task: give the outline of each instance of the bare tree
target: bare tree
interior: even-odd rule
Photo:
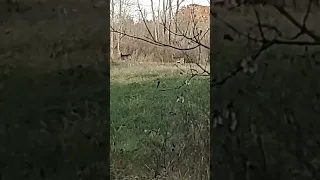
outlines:
[[[162,10],[163,8],[162,17],[164,26],[163,29],[163,37],[167,36],[166,35],[166,30],[165,26],[167,25],[167,10],[166,1],[164,0],[163,1]]]
[[[178,14],[177,18],[168,15],[166,16],[172,18],[167,20],[167,22],[171,21],[175,23],[177,28],[173,29],[168,27],[168,23],[165,23],[162,18],[160,23],[166,33],[167,32],[175,41],[169,43],[167,34],[161,39],[157,40],[149,26],[150,22],[146,20],[146,16],[144,13],[144,9],[138,4],[140,15],[142,21],[145,26],[146,31],[148,35],[142,35],[141,30],[139,34],[135,35],[122,32],[113,28],[112,31],[126,36],[126,37],[135,39],[150,43],[157,46],[170,48],[176,50],[181,51],[184,57],[184,62],[194,64],[202,70],[200,71],[195,71],[192,67],[189,72],[193,72],[191,78],[198,76],[209,75],[209,72],[203,64],[209,63],[209,56],[205,57],[206,56],[200,55],[203,53],[207,55],[206,51],[210,51],[209,42],[209,35],[208,37],[209,28],[205,28],[205,29],[197,27],[199,23],[198,23],[196,18],[192,18],[184,22],[184,20],[178,21]],[[204,57],[208,60],[203,60]],[[162,13],[162,17],[164,17],[163,12]],[[184,15],[188,17],[188,14]],[[166,5],[168,8],[170,6]],[[209,15],[209,10],[207,15]],[[171,13],[173,12],[171,9]]]
[[[176,9],[174,18],[176,23],[175,26],[175,33],[178,33],[178,28],[177,23],[178,15],[180,8],[181,4],[186,1],[184,0],[176,0]]]
[[[126,21],[128,15],[131,13],[132,9],[131,10],[133,3],[131,0],[123,0],[115,1],[113,0],[109,3],[111,3],[111,17],[112,21],[111,23],[111,27],[114,28],[116,27],[120,32],[124,32],[125,31],[124,27],[125,19]],[[116,38],[117,48],[117,54],[120,55],[121,53],[121,41],[124,36],[123,34],[117,34]],[[110,43],[112,44],[111,47],[114,48],[114,35],[111,31],[112,35],[111,36],[112,39]],[[111,50],[112,55],[114,55],[114,49]]]
[[[161,15],[161,7],[160,9],[161,5],[160,7],[161,1],[162,0],[159,0],[158,3],[158,8],[157,13],[158,11],[157,15],[158,17],[157,20],[158,30],[160,33],[160,29]]]
[[[155,14],[156,12],[154,6],[154,1],[152,0],[150,0],[151,5],[152,17],[154,25],[154,36],[157,41],[159,39],[158,34],[158,30],[157,27],[158,29],[156,15]]]
[[[172,6],[172,0],[167,0],[168,12],[168,24],[167,26],[169,31],[171,31],[172,16],[172,11],[173,13]],[[171,39],[172,33],[168,33],[168,43],[171,44]]]
[[[114,33],[111,32],[110,37],[110,48],[111,46],[110,51],[110,57],[113,58],[114,58]],[[115,5],[114,0],[111,0],[111,21],[110,23],[112,27],[114,27],[114,23],[115,17],[114,19],[115,14],[114,7]]]
[[[123,1],[121,0],[119,2],[119,11],[118,9],[119,13],[118,22],[119,29],[122,33],[123,29],[123,19],[122,15],[123,9]],[[120,46],[121,34],[118,34],[117,41],[117,48],[118,54],[121,54]]]

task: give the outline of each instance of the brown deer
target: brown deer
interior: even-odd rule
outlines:
[[[122,54],[122,51],[120,54],[120,59],[122,60],[126,60],[131,59],[131,54]]]
[[[185,64],[185,60],[184,56],[180,56],[173,54],[172,55],[172,59],[174,63],[179,64]]]

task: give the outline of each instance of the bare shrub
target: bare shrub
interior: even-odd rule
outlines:
[[[120,49],[124,49],[128,48],[132,51],[136,51],[140,53],[142,57],[151,54],[155,55],[152,61],[165,62],[172,62],[172,50],[168,49],[165,44],[167,44],[178,49],[185,49],[189,54],[189,58],[199,56],[199,54],[207,55],[207,53],[203,53],[204,49],[209,47],[209,35],[208,30],[209,20],[208,22],[209,7],[192,5],[187,8],[182,8],[175,17],[174,17],[168,22],[164,22],[161,16],[157,17],[156,21],[149,21],[142,17],[142,20],[135,23],[129,19],[125,20],[132,23],[121,23],[123,27],[122,33],[118,28],[120,26],[116,24],[112,27],[112,32],[122,34],[120,45]],[[199,12],[201,8],[205,10],[200,16],[192,16],[193,11]],[[204,47],[200,47],[196,50],[193,46],[200,42],[207,45]],[[157,42],[158,47],[150,46],[150,41]],[[163,29],[163,34],[159,33],[160,27]],[[188,49],[195,49],[192,51],[188,51]],[[154,28],[157,34],[153,33]],[[190,62],[196,61],[194,58]],[[162,23],[170,23],[168,25]],[[148,42],[143,40],[151,40]],[[142,15],[142,9],[140,9],[141,13]]]

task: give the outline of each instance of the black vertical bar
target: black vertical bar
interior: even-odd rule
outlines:
[[[214,141],[213,122],[214,119],[213,114],[214,98],[213,93],[213,77],[212,73],[214,70],[214,65],[213,63],[214,55],[212,50],[213,46],[213,39],[212,41],[214,31],[212,27],[213,27],[213,19],[214,21],[213,14],[213,0],[210,0],[210,73],[211,71],[210,80],[210,178],[211,180],[215,179],[214,174],[215,176],[214,169],[215,169],[213,159],[213,150],[212,146],[214,145]]]
[[[111,120],[110,115],[110,2],[107,1],[107,7],[106,18],[106,22],[108,26],[107,31],[107,37],[106,35],[107,41],[106,51],[107,53],[106,58],[108,62],[106,63],[107,81],[106,79],[107,87],[107,95],[106,93],[107,98],[108,106],[106,110],[107,111],[107,115],[109,119],[107,119],[107,126],[106,128],[108,129],[107,140],[108,152],[106,152],[107,154],[107,165],[108,175],[107,179],[111,179],[110,168],[110,118]]]
[[[64,180],[89,179],[78,177],[78,169],[95,168],[89,176],[95,176],[99,179],[110,179],[110,63],[110,3],[106,1],[105,10],[103,17],[107,26],[106,34],[99,38],[100,45],[106,48],[103,61],[105,62],[104,77],[98,87],[104,87],[103,101],[107,102],[103,110],[103,118],[99,119],[102,128],[86,134],[81,131],[87,130],[86,123],[74,129],[76,137],[70,140],[71,145],[62,147],[61,139],[66,138],[60,133],[63,122],[63,118],[67,119],[67,113],[73,112],[73,107],[60,107],[59,101],[67,102],[76,101],[82,103],[86,95],[92,96],[91,91],[83,91],[83,94],[72,97],[60,93],[60,88],[63,93],[65,81],[78,80],[75,78],[70,80],[63,75],[67,73],[74,77],[78,68],[89,70],[85,66],[72,67],[68,69],[51,69],[46,72],[42,70],[49,67],[49,63],[57,63],[53,61],[45,61],[50,56],[48,51],[37,54],[28,46],[39,46],[40,50],[53,51],[51,47],[43,47],[42,40],[39,44],[37,37],[41,40],[49,37],[51,32],[55,35],[61,33],[54,29],[48,33],[44,31],[38,34],[31,32],[34,24],[38,23],[38,16],[42,16],[43,11],[52,11],[52,17],[43,17],[42,21],[49,24],[55,17],[58,8],[53,5],[55,0],[49,0],[39,4],[31,2],[18,1],[13,4],[0,2],[0,11],[8,7],[8,12],[1,12],[0,23],[1,28],[10,30],[0,32],[1,38],[11,35],[15,28],[27,28],[18,30],[25,35],[34,35],[33,39],[26,39],[29,37],[18,36],[17,42],[7,42],[2,39],[0,41],[1,56],[0,61],[0,179],[59,179]],[[48,63],[38,67],[29,66],[28,61],[47,53],[48,57],[44,56],[42,60]],[[19,54],[27,49],[28,53],[23,62],[15,62],[15,55],[4,57],[4,53],[11,52]],[[5,26],[18,19],[24,21],[26,25],[21,27],[12,25],[12,30]],[[81,112],[76,112],[75,118],[70,124],[81,123],[78,116]],[[70,49],[63,47],[64,43],[60,43],[62,51],[69,53]],[[62,36],[56,39],[63,41],[71,37]],[[55,89],[48,88],[52,83],[59,92],[54,92]],[[90,84],[81,85],[83,89],[89,89]],[[95,143],[82,145],[86,142],[96,140]],[[94,139],[93,134],[99,134],[98,139]],[[29,13],[36,14],[34,20]],[[27,73],[34,73],[31,77]],[[48,91],[42,96],[43,91]],[[46,118],[53,115],[52,119]],[[92,123],[96,123],[94,117]],[[81,73],[81,77],[86,76]],[[80,47],[84,49],[89,47]],[[72,13],[70,9],[67,11]]]
[[[215,55],[213,50],[215,43],[216,40],[214,38],[215,31],[213,28],[215,18],[214,4],[214,0],[210,0],[210,74],[210,128],[210,179],[213,180],[224,180],[229,179],[228,167],[224,163],[228,157],[224,154],[226,153],[221,153],[222,144],[219,140],[220,137],[224,135],[221,131],[222,131],[221,127],[214,127],[215,116],[214,111],[215,107],[214,84],[214,77],[213,75],[215,70],[215,62],[214,64]]]

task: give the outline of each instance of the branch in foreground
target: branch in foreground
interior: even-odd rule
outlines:
[[[112,32],[121,34],[132,38],[146,42],[154,45],[163,47],[167,47],[178,50],[183,50],[181,51],[188,50],[192,50],[199,47],[200,46],[199,44],[189,48],[182,48],[178,47],[163,43],[156,41],[152,41],[139,37],[127,34],[128,33],[124,33],[116,30],[111,27],[112,30],[110,31]]]
[[[304,24],[299,23],[295,18],[282,7],[280,6],[274,6],[277,11],[284,16],[293,24],[299,29],[303,32],[309,36],[315,40],[313,41],[320,41],[320,37],[308,29],[307,28],[305,24]],[[307,12],[307,13],[304,18],[304,23],[307,20],[308,16],[306,15],[310,13],[310,9],[308,9]],[[311,7],[307,7],[309,8]]]
[[[217,18],[217,20],[218,20],[222,23],[228,28],[232,30],[233,32],[242,37],[244,37],[254,42],[263,43],[272,43],[282,45],[303,45],[312,46],[316,46],[320,45],[320,41],[316,41],[310,42],[312,41],[303,41],[297,40],[293,41],[287,40],[281,40],[276,38],[271,40],[265,39],[265,40],[250,36],[251,35],[247,35],[242,32],[241,32],[236,28],[229,23],[223,20],[224,19]],[[295,37],[291,38],[293,39],[297,38]],[[300,34],[299,34],[300,37],[302,35]],[[294,35],[297,36],[299,36],[298,35]],[[265,23],[264,26],[266,25]]]
[[[235,76],[243,70],[244,70],[244,67],[240,66],[239,66],[230,73],[230,74],[219,80],[215,80],[211,82],[211,88],[218,86],[224,85],[229,79]],[[275,43],[266,43],[254,54],[250,56],[250,58],[252,61],[252,62],[256,61],[256,60],[263,52],[271,47]],[[243,59],[239,60],[242,61],[242,60]]]

